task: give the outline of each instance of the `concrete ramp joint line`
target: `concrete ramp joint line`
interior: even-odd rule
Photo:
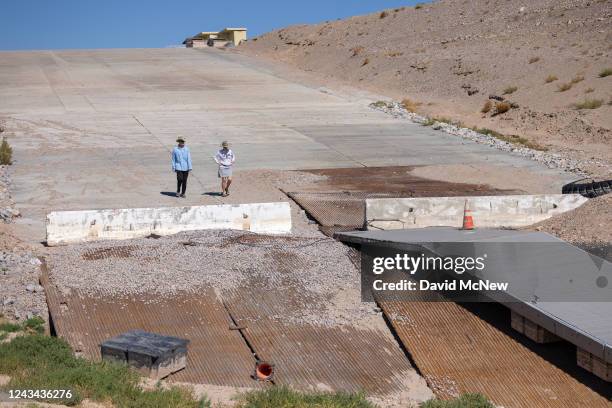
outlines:
[[[462,224],[464,209],[466,205],[470,208],[476,228],[515,228],[527,226],[576,208],[584,203],[589,199],[577,194],[551,194],[545,195],[476,196],[466,197],[385,198],[366,199],[366,217],[368,229],[380,230],[422,228],[441,226],[455,227],[460,228]]]
[[[101,240],[118,240],[144,237],[151,234],[162,235],[169,235],[185,231],[213,229],[230,229],[250,231],[256,233],[277,234],[290,233],[292,227],[290,206],[288,202],[275,202],[271,203],[256,203],[233,205],[217,205],[182,207],[115,209],[52,212],[47,215],[46,226],[47,245],[51,246],[72,243]]]

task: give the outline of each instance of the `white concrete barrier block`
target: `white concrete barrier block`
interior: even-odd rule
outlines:
[[[47,242],[49,246],[71,243],[100,240],[117,240],[143,237],[151,234],[168,235],[184,231],[215,229],[231,229],[249,231],[259,233],[279,234],[291,232],[291,210],[288,202],[275,202],[273,203],[259,203],[232,205],[217,205],[182,207],[113,209],[77,211],[68,211],[52,212],[47,215]]]
[[[576,194],[551,194],[545,195],[474,196],[463,197],[386,198],[374,199],[366,199],[366,216],[368,229],[400,229],[421,228],[438,226],[462,227],[464,207],[467,200],[472,213],[476,227],[489,228],[517,228],[531,225],[580,206],[589,199]]]

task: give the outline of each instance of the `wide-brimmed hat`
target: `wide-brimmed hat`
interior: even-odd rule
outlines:
[[[221,144],[221,146],[225,148],[228,147],[229,147],[229,143],[227,141],[223,141]]]
[[[183,142],[184,144],[185,140],[182,136],[179,136],[176,140],[176,142]]]

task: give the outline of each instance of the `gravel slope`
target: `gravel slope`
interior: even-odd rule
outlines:
[[[607,259],[612,262],[612,194],[608,194],[603,196],[591,199],[578,208],[534,225],[530,229],[547,232],[559,238],[572,243],[594,254]]]
[[[22,242],[13,235],[11,223],[14,217],[18,217],[19,213],[15,208],[10,192],[11,183],[8,166],[0,166],[0,315],[12,321],[22,321],[37,315],[47,320],[47,306],[43,289],[39,284],[40,262],[32,248]]]
[[[212,230],[176,234],[158,239],[146,238],[123,241],[105,241],[51,248],[47,260],[51,280],[63,293],[75,290],[92,295],[118,297],[145,295],[153,302],[160,297],[170,297],[179,292],[199,293],[202,288],[213,288],[220,298],[230,297],[242,291],[253,292],[273,290],[279,297],[295,306],[278,316],[270,316],[280,320],[329,326],[344,324],[383,328],[383,322],[373,304],[361,303],[360,290],[359,259],[344,244],[324,236],[268,236],[229,230]]]

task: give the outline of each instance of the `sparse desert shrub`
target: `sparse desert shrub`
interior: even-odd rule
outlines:
[[[564,92],[572,88],[573,83],[571,82],[567,83],[564,83],[559,85],[558,87],[558,91],[560,92]]]
[[[390,51],[386,53],[386,56],[392,57],[396,57],[404,55],[403,54],[403,52],[395,51]]]
[[[418,3],[415,5],[415,9],[422,9],[424,5],[423,3]]]
[[[380,100],[375,102],[374,101],[371,105],[374,107],[379,108],[385,108],[390,107],[391,104],[385,101]]]
[[[511,107],[510,103],[506,102],[497,102],[495,105],[496,110],[495,112],[496,116],[497,114],[501,114],[507,112]]]
[[[362,46],[356,46],[350,49],[351,53],[352,51],[352,56],[354,57],[359,55],[366,49]]]
[[[577,109],[594,109],[598,108],[603,105],[603,100],[601,99],[591,99],[587,98],[584,100],[573,105]]]
[[[550,83],[559,79],[558,78],[556,75],[551,75],[553,74],[549,75],[548,75],[545,80],[545,83]]]
[[[4,332],[9,333],[16,332],[21,330],[22,326],[18,324],[7,322],[0,324],[0,332]]]
[[[532,64],[538,62],[540,59],[540,57],[533,57],[529,59],[529,64]]]
[[[509,143],[521,145],[535,150],[545,151],[548,150],[547,148],[542,146],[523,137],[516,135],[505,135],[493,130],[486,128],[481,128],[473,127],[472,130],[479,133],[490,136],[495,138]]]
[[[23,326],[25,331],[39,334],[43,334],[45,329],[45,321],[42,317],[38,316],[33,316],[23,322]]]
[[[587,93],[591,93],[594,92],[594,89],[592,88],[588,88],[583,92]]]
[[[487,100],[484,104],[481,110],[482,113],[486,113],[490,112],[493,106],[493,103],[489,100]]]
[[[584,80],[584,76],[579,74],[578,73],[571,81],[571,83],[575,84],[580,82]]]
[[[434,121],[437,122],[445,123],[451,125],[453,125],[459,127],[464,127],[462,122],[457,120],[454,120],[450,118],[446,117],[433,117]]]
[[[421,124],[424,126],[431,126],[437,121],[433,118],[429,117]]]
[[[503,90],[503,94],[511,94],[518,90],[518,87],[514,86],[508,86]]]
[[[6,138],[2,138],[2,142],[0,145],[0,164],[3,165],[11,165],[12,163],[12,149],[9,144]]]
[[[601,71],[598,76],[601,78],[603,78],[612,75],[612,68],[606,68]]]
[[[361,66],[364,66],[369,64],[370,62],[369,58],[366,57],[363,61]]]
[[[380,19],[383,19],[388,16],[388,13],[386,11],[382,11],[379,16]]]
[[[404,98],[401,102],[401,104],[403,108],[410,112],[416,112],[419,105],[420,107],[421,103],[412,100],[408,98]]]
[[[465,127],[463,123],[461,121],[452,119],[444,116],[440,117],[433,116],[431,117],[426,117],[425,121],[421,122],[421,125],[426,126],[431,126],[435,124],[436,123],[444,123],[455,126],[460,127]]]
[[[486,135],[491,136],[498,138],[500,138],[504,136],[500,133],[495,131],[488,128],[484,128],[472,127],[471,129],[476,132]]]

